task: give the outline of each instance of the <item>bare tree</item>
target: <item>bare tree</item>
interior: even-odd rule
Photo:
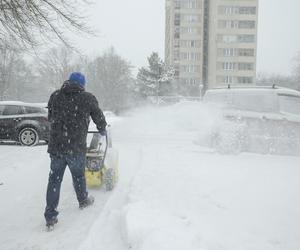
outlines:
[[[5,42],[1,48],[0,46],[0,55],[1,59],[0,64],[0,100],[5,100],[8,96],[8,91],[13,81],[12,79],[14,75],[15,67],[17,63],[20,59],[20,54],[19,50],[10,48],[9,43],[10,42]]]
[[[6,41],[0,49],[0,55],[1,59],[0,64],[0,100],[12,99],[15,100],[23,100],[27,94],[32,100],[33,94],[33,90],[38,89],[39,85],[35,84],[34,80],[33,67],[24,60],[24,55],[20,49],[16,49],[9,45],[13,43],[12,41]]]
[[[122,110],[127,108],[130,104],[130,100],[133,86],[132,70],[132,66],[129,62],[122,58],[115,52],[113,48],[111,48],[104,53],[88,64],[87,73],[87,84],[88,90],[91,90],[99,99],[102,107],[118,112]]]
[[[20,55],[15,62],[13,66],[13,72],[15,72],[11,75],[10,80],[9,87],[7,91],[7,95],[9,99],[18,100],[25,100],[27,96],[28,97],[27,99],[31,101],[35,98],[34,93],[35,93],[39,86],[34,82],[34,77],[33,72],[30,66],[22,57],[22,55]]]
[[[53,48],[48,51],[44,54],[42,59],[39,60],[38,72],[42,82],[53,89],[58,89],[67,78],[70,73],[74,68],[74,54],[71,48],[64,47]]]
[[[87,0],[75,1],[77,0],[0,0],[0,47],[6,39],[10,38],[24,47],[34,47],[40,44],[41,38],[48,41],[57,38],[67,45],[70,45],[65,35],[65,29],[83,33],[92,33],[90,29],[85,25],[84,21],[85,17],[80,14],[78,10],[79,10],[89,3]]]

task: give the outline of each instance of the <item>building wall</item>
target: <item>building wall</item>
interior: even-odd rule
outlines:
[[[210,0],[210,14],[209,30],[210,34],[209,38],[208,79],[208,88],[210,88],[229,84],[236,85],[255,85],[256,67],[257,39],[257,24],[258,0]]]
[[[199,95],[203,85],[205,89],[227,84],[254,84],[256,72],[256,49],[258,0],[166,0],[166,23],[165,60],[167,64],[175,68],[179,93],[187,95]]]
[[[203,33],[203,0],[180,1],[168,0],[166,2],[166,37],[165,60],[167,64],[172,65],[175,69],[179,93],[189,95],[199,95],[199,85],[202,84],[202,73],[203,51],[203,43],[202,39]]]

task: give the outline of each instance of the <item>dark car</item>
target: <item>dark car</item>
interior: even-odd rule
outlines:
[[[49,124],[47,116],[48,116],[47,112],[46,105],[40,104],[27,103],[19,102],[0,102],[0,140],[4,141],[9,140],[20,142],[22,145],[29,146],[33,146],[37,144],[40,140],[48,141],[49,135]]]
[[[273,86],[274,87],[231,87],[208,90],[203,99],[209,103],[220,105],[224,119],[213,128],[211,145],[221,152],[238,152],[242,151],[266,153],[289,154],[300,154],[300,92],[290,89]]]

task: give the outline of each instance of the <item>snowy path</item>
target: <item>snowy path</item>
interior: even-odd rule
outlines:
[[[45,232],[45,222],[43,217],[43,213],[45,205],[45,195],[50,162],[48,154],[46,152],[47,146],[43,145],[30,148],[27,148],[16,145],[0,145],[0,182],[4,182],[0,189],[1,204],[0,209],[0,249],[47,249],[51,250],[56,249],[75,249],[83,242],[95,220],[100,216],[108,200],[113,197],[117,197],[114,206],[117,206],[121,199],[127,197],[127,194],[122,195],[118,195],[119,190],[127,190],[135,173],[135,169],[139,166],[138,157],[140,151],[139,144],[135,143],[131,146],[116,143],[116,148],[123,147],[120,153],[120,158],[125,160],[123,164],[126,168],[120,168],[120,180],[117,189],[113,192],[105,192],[104,190],[92,189],[88,191],[95,197],[95,205],[85,210],[79,210],[75,194],[73,190],[71,176],[68,170],[66,171],[62,185],[59,208],[59,222],[54,231],[49,233]],[[101,236],[101,230],[97,232]]]
[[[88,231],[88,226],[93,222],[93,218],[98,216],[101,211],[103,205],[110,196],[102,191],[90,191],[96,196],[97,202],[92,208],[81,211],[79,210],[71,182],[71,177],[68,171],[66,171],[65,179],[62,186],[62,190],[61,194],[59,223],[55,231],[48,236],[45,232],[45,224],[43,216],[43,212],[45,204],[45,196],[49,167],[49,158],[46,152],[46,146],[40,146],[32,148],[27,148],[15,146],[1,146],[1,172],[0,176],[4,183],[0,190],[1,204],[0,215],[1,221],[0,232],[1,238],[0,245],[0,249],[75,249],[85,235]],[[50,236],[53,240],[48,240]]]
[[[241,154],[237,156],[224,156],[216,154],[207,149],[201,148],[193,143],[198,133],[195,125],[195,114],[183,114],[184,120],[177,118],[181,115],[178,109],[167,108],[160,110],[148,109],[125,118],[113,128],[114,145],[120,152],[120,181],[116,189],[110,193],[99,190],[90,190],[96,199],[95,206],[82,211],[78,210],[70,176],[67,171],[63,184],[61,196],[59,223],[55,231],[47,234],[44,230],[43,210],[45,203],[45,194],[49,165],[49,161],[45,146],[30,148],[0,145],[0,182],[5,182],[0,187],[1,204],[0,209],[0,249],[37,249],[124,250],[130,248],[134,250],[180,250],[184,249],[193,250],[252,249],[293,250],[300,249],[300,185],[299,181],[300,173],[299,163],[300,158],[283,156],[268,156],[252,154]]]

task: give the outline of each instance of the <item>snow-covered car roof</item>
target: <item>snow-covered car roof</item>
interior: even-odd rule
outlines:
[[[47,103],[29,103],[18,101],[0,101],[0,105],[12,105],[25,106],[36,107],[45,108],[47,107]]]
[[[272,93],[285,94],[297,95],[300,96],[300,92],[296,90],[282,87],[278,86],[252,86],[254,87],[249,86],[245,87],[237,86],[230,86],[226,87],[221,87],[207,90],[206,93],[206,94],[215,93],[227,93],[229,92],[234,93],[251,92],[252,94],[256,92],[259,93],[264,93],[268,92]]]
[[[104,115],[107,116],[116,116],[116,115],[113,111],[107,110],[103,111]]]
[[[246,110],[256,112],[269,112],[278,113],[280,108],[280,101],[277,96],[281,95],[295,97],[300,98],[300,92],[292,89],[279,87],[275,86],[263,87],[265,86],[259,87],[234,87],[229,86],[226,88],[221,88],[211,89],[206,92],[204,98],[204,102],[219,105],[223,108],[232,108],[242,110]]]

